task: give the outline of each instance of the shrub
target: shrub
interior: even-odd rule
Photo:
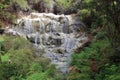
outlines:
[[[78,13],[82,21],[85,17],[89,17],[91,15],[90,10],[86,9],[82,9],[81,11],[80,9]]]
[[[73,4],[72,5],[73,1],[74,0],[56,0],[57,4],[61,6],[65,9],[66,9],[72,6]]]
[[[79,72],[77,73],[70,73],[70,76],[72,76],[70,80],[80,80],[78,79],[87,80],[94,80],[92,79],[97,80],[119,80],[120,78],[118,75],[120,72],[119,67],[120,69],[120,65],[113,64],[109,58],[114,54],[115,50],[112,48],[111,48],[109,39],[104,35],[107,33],[103,33],[99,32],[96,36],[96,38],[93,42],[89,47],[85,47],[83,51],[82,51],[78,54],[73,54],[72,57],[72,61],[71,65],[77,66],[76,67]],[[100,38],[103,37],[102,39]]]
[[[26,0],[12,0],[12,2],[16,2],[21,8],[29,8],[29,7]]]
[[[4,40],[5,51],[3,55],[2,53],[2,63],[0,65],[0,80],[63,80],[64,78],[64,76],[62,75],[63,77],[60,77],[61,73],[57,71],[54,65],[50,64],[50,60],[44,57],[43,56],[39,57],[35,55],[35,50],[33,49],[31,49],[31,45],[30,42],[29,42],[23,38],[20,37],[10,36],[3,35],[2,37]],[[1,38],[1,42],[3,41]]]

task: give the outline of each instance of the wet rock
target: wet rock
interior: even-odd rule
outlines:
[[[39,21],[32,21],[33,25],[34,26],[36,31],[39,31],[40,23]]]
[[[35,36],[33,35],[27,35],[26,37],[30,42],[40,44],[40,42],[39,38],[36,39],[38,39],[36,43],[35,40]]]
[[[62,42],[61,44],[61,39],[57,38],[58,39],[53,39],[54,42],[56,46],[57,47],[61,46]]]
[[[53,52],[63,54],[64,53],[64,49],[62,48],[55,48],[53,51]]]
[[[3,34],[5,30],[6,29],[0,29],[0,34]]]
[[[64,57],[63,57],[61,58],[60,59],[61,62],[66,62],[68,60]]]
[[[74,50],[75,53],[79,53],[84,47],[88,47],[90,45],[91,41],[90,40],[82,41],[81,39],[81,43],[77,44],[79,45],[77,46],[76,47]]]

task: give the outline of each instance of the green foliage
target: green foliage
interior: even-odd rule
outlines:
[[[28,76],[26,80],[48,80],[48,76],[49,72],[47,70],[46,72],[40,73],[36,72],[33,74],[29,76]]]
[[[1,36],[0,38],[0,55],[3,54],[4,52],[4,40]],[[1,57],[2,56],[0,56],[0,57]]]
[[[91,19],[96,19],[96,21],[100,18],[106,19],[110,21],[109,22],[116,24],[116,21],[114,21],[116,17],[116,19],[119,20],[117,17],[119,17],[119,14],[118,16],[119,12],[118,13],[117,15],[117,12],[115,11],[120,11],[118,9],[119,2],[115,0],[110,1],[108,0],[103,1],[99,0],[83,0],[81,5],[77,7],[81,10],[79,11],[80,13],[82,9],[83,11],[84,9],[90,11],[90,15],[88,16],[91,16]],[[84,16],[86,14],[85,12]],[[102,17],[105,16],[104,18]]]
[[[82,51],[78,54],[73,54],[72,56],[73,60],[72,58],[72,64],[70,64],[76,66],[80,73],[76,74],[74,74],[70,73],[70,76],[74,76],[71,80],[80,80],[78,79],[87,80],[94,80],[92,79],[97,80],[118,80],[120,79],[119,75],[120,71],[120,65],[118,64],[119,65],[112,63],[111,62],[110,57],[115,54],[112,53],[115,53],[114,47],[113,49],[110,45],[110,42],[108,38],[106,36],[106,32],[99,32],[96,36],[93,43],[88,47],[85,47],[83,51]],[[76,76],[78,76],[78,78],[75,77]]]
[[[10,76],[11,77],[12,75],[16,75],[17,76],[19,72],[19,69],[17,65],[13,64],[5,63],[5,62],[1,64],[0,65],[0,73],[1,71],[0,76],[0,80],[6,80],[7,79],[8,80]]]
[[[4,7],[6,6],[0,3],[0,9],[6,8]]]
[[[120,78],[119,74],[120,72],[120,67],[116,66],[117,65],[112,65],[106,64],[105,67],[106,75],[105,76],[105,80],[119,80]],[[114,73],[114,74],[113,75],[113,73]]]
[[[51,3],[52,5],[51,0],[44,0],[44,3],[45,1],[48,5],[48,7],[51,7]]]
[[[32,63],[29,69],[30,71],[29,75],[30,74],[36,72],[40,72],[41,73],[42,72],[42,68],[40,64],[41,63],[39,63],[35,62],[37,63]]]
[[[82,21],[85,17],[91,16],[90,15],[90,10],[86,9],[82,9],[81,11],[80,9],[78,13]]]
[[[9,59],[9,55],[7,54],[3,55],[1,55],[1,61],[3,62],[7,62]]]
[[[21,48],[19,49],[23,48],[21,49],[30,48],[30,42],[29,42],[23,38],[19,37],[21,38],[16,38],[12,40],[12,44],[15,44],[11,46],[13,47],[11,48],[16,49],[18,49]]]
[[[56,0],[57,4],[61,6],[66,9],[72,6],[73,4],[72,5],[73,1],[73,0]]]
[[[0,39],[0,44],[3,44],[4,40],[1,36]]]
[[[29,8],[29,7],[26,0],[12,0],[12,2],[16,2],[21,8]]]
[[[119,75],[120,71],[120,57],[119,55],[120,51],[119,46],[120,48],[120,36],[117,34],[120,34],[120,23],[119,25],[120,17],[120,11],[119,1],[117,0],[103,0],[105,1],[99,0],[82,0],[82,4],[78,6],[79,11],[78,13],[80,16],[81,20],[85,22],[88,27],[89,27],[91,32],[95,35],[95,38],[90,46],[86,47],[78,54],[73,54],[73,55],[72,65],[76,66],[79,71],[79,73],[75,74],[74,73],[72,74],[71,72],[70,76],[76,76],[70,80],[80,80],[78,79],[85,80],[118,80],[120,79]],[[78,76],[78,78],[75,77]]]
[[[8,12],[3,11],[1,12],[0,13],[0,14],[4,20],[14,22],[15,20],[15,16]]]
[[[11,4],[10,0],[1,0],[0,3],[0,21],[1,19],[0,24],[1,28],[2,27],[7,23],[13,24],[15,20],[16,16],[7,10],[10,6]]]
[[[120,49],[120,35],[117,34],[120,34],[120,25],[119,23],[120,17],[119,2],[116,0],[107,0],[103,1],[99,0],[83,0],[81,6],[79,6],[79,13],[78,13],[83,21],[89,26],[91,26],[90,29],[94,34],[95,31],[96,37],[95,35],[95,40],[89,47],[84,49],[84,51],[80,51],[82,52],[73,56],[73,65],[76,65],[77,67],[81,72],[78,76],[81,74],[85,74],[90,75],[90,78],[86,79],[87,80],[92,80],[90,79],[99,80],[118,80],[120,79],[119,75],[120,71],[119,72],[120,64],[120,55],[119,57]],[[90,71],[86,69],[89,72],[91,72],[91,74],[84,72],[83,73],[82,67],[84,67],[85,69],[86,66],[90,68],[91,70]],[[93,67],[90,65],[86,65],[82,63],[87,63],[91,64],[90,60],[93,60],[97,63],[97,67],[95,63]],[[98,69],[98,72],[94,72],[91,68]],[[86,60],[86,62],[83,61]],[[105,39],[108,38],[107,40]],[[89,14],[88,12],[89,10]],[[90,15],[87,15],[88,14]]]
[[[0,73],[1,71],[0,76],[0,80],[64,80],[64,77],[61,73],[57,71],[54,65],[50,64],[50,60],[46,58],[41,56],[42,57],[39,57],[35,55],[35,51],[33,47],[32,49],[31,43],[26,40],[25,39],[20,37],[10,36],[3,35],[1,39],[0,40],[1,43],[3,44],[2,40],[3,41],[4,39],[4,44],[5,50],[3,54],[1,56]],[[62,75],[63,77],[61,77]]]

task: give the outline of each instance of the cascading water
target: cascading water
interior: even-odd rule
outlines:
[[[65,33],[69,33],[69,20],[65,15],[62,23],[63,27],[62,25],[63,29],[63,31],[61,32]]]
[[[39,27],[40,34],[44,33],[44,30],[45,26],[41,19],[40,18],[39,24],[40,22],[40,29]]]
[[[39,35],[37,31],[34,39],[34,40],[36,47],[38,43],[38,35]]]
[[[84,34],[84,32],[83,31],[83,35],[79,35],[81,32],[81,27],[83,27],[85,26],[80,24],[82,24],[79,20],[75,21],[75,20],[77,18],[72,15],[55,15],[51,13],[31,13],[29,16],[23,17],[20,19],[18,19],[18,25],[14,27],[12,31],[13,31],[17,34],[26,38],[35,44],[36,48],[39,48],[45,50],[43,55],[51,60],[51,63],[56,65],[56,68],[60,69],[63,73],[66,73],[69,66],[70,61],[71,59],[71,55],[74,51],[78,47],[82,46],[83,42],[87,40],[87,38]],[[7,31],[10,32],[10,30]]]

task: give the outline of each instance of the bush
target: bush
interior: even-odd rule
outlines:
[[[21,8],[25,9],[23,8],[29,8],[29,7],[26,0],[12,0],[13,4],[15,1],[20,7]]]
[[[10,36],[3,35],[2,37],[4,40],[4,44],[5,50],[4,54],[1,55],[2,61],[1,59],[2,63],[0,65],[0,80],[64,80],[64,76],[59,72],[56,69],[54,65],[50,64],[50,60],[44,57],[43,56],[39,57],[35,55],[35,50],[30,48],[33,48],[31,47],[31,43],[26,40],[25,39],[20,37]],[[1,38],[1,42],[3,41]],[[62,75],[63,77],[59,76]]]
[[[81,19],[82,20],[86,19],[85,18],[90,16],[91,15],[90,10],[86,9],[82,9],[81,11],[80,9],[78,13]]]
[[[72,2],[73,4],[73,0],[56,0],[57,4],[61,6],[65,9],[67,9],[73,5]]]
[[[72,61],[71,65],[76,67],[79,72],[80,73],[73,73],[73,75],[71,71],[70,76],[72,76],[70,80],[80,80],[78,79],[87,80],[94,80],[92,79],[97,80],[119,80],[120,78],[118,75],[120,72],[119,67],[120,69],[120,65],[119,65],[112,63],[111,64],[111,59],[108,59],[114,54],[115,50],[114,49],[110,47],[110,43],[109,39],[104,35],[107,33],[103,33],[99,32],[96,36],[95,40],[93,42],[89,47],[85,47],[83,51],[82,51],[78,54],[73,54],[72,57]],[[103,37],[102,39],[100,38]]]

